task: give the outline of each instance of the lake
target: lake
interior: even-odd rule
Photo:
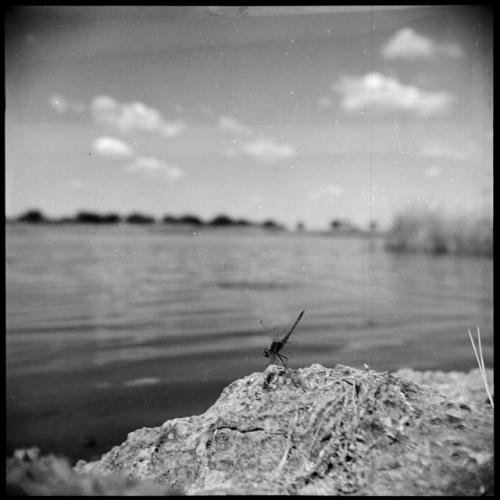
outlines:
[[[383,241],[302,233],[275,233],[252,229],[225,229],[169,230],[162,225],[146,226],[34,225],[6,224],[6,303],[7,453],[20,446],[38,445],[45,452],[64,453],[72,459],[96,457],[125,439],[127,433],[143,426],[156,426],[171,418],[203,413],[229,382],[267,367],[262,352],[274,334],[285,334],[303,308],[305,313],[292,337],[298,342],[288,360],[293,369],[316,362],[331,368],[338,363],[361,367],[365,363],[379,371],[409,367],[425,370],[469,370],[477,366],[466,328],[480,327],[486,367],[493,364],[493,260],[483,258],[393,254],[384,250]]]

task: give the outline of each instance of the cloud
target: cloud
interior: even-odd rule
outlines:
[[[224,148],[222,152],[226,157],[230,158],[234,158],[240,156],[241,152],[238,148],[232,145],[229,145]],[[236,143],[237,142],[233,143],[236,144]]]
[[[129,103],[121,103],[112,97],[103,95],[98,95],[92,100],[91,107],[93,117],[96,122],[106,124],[110,126],[118,128],[122,133],[130,133],[136,130],[157,133],[168,138],[174,137],[180,134],[186,127],[185,123],[179,120],[170,122],[164,119],[161,113],[154,108],[137,101]]]
[[[82,190],[86,189],[89,185],[88,182],[82,180],[78,178],[74,178],[69,181],[69,186],[74,189],[77,190]]]
[[[345,189],[340,186],[333,184],[323,186],[316,190],[308,194],[307,197],[310,201],[314,201],[325,198],[330,199],[336,199],[345,195],[346,192]]]
[[[458,161],[467,161],[479,156],[480,150],[477,145],[470,141],[459,145],[460,146],[452,147],[444,144],[432,143],[426,144],[422,146],[419,152],[420,156],[427,159],[444,159]]]
[[[334,198],[337,198],[341,196],[345,193],[345,191],[342,187],[335,185],[328,185],[323,188],[322,192],[327,195]]]
[[[66,98],[59,94],[53,94],[49,99],[49,104],[58,114],[63,114],[69,111],[76,113],[83,113],[86,108],[84,104],[80,102],[72,101]]]
[[[199,106],[199,110],[203,116],[212,117],[214,114],[214,112],[210,106],[206,104],[202,104]]]
[[[322,109],[327,109],[331,107],[333,103],[331,97],[325,96],[321,96],[317,101],[318,106]]]
[[[68,104],[65,98],[57,94],[54,95],[49,98],[49,103],[54,110],[59,113],[64,113],[68,108]]]
[[[457,149],[453,149],[447,146],[438,144],[425,144],[420,150],[420,155],[424,158],[440,158],[458,160],[463,160],[463,153]]]
[[[221,129],[238,135],[242,135],[246,134],[250,131],[248,127],[243,124],[239,121],[232,117],[223,115],[218,119],[218,125]]]
[[[109,137],[100,137],[95,139],[93,145],[96,152],[100,155],[108,158],[115,159],[121,159],[128,158],[133,156],[133,149],[129,145],[122,141],[115,138]]]
[[[179,120],[180,121],[168,122],[164,122],[160,130],[160,134],[168,138],[174,137],[179,135],[185,130],[186,126],[184,122]]]
[[[93,98],[91,105],[91,110],[95,120],[99,122],[108,123],[113,125],[117,123],[120,114],[119,109],[120,107],[117,101],[113,98],[108,96],[101,95]]]
[[[424,175],[429,178],[434,178],[438,177],[442,174],[442,170],[440,167],[434,166],[428,166],[424,171]]]
[[[137,157],[132,163],[127,166],[127,171],[134,173],[140,173],[150,177],[161,177],[171,181],[175,181],[184,175],[181,169],[175,166],[166,163],[154,157]]]
[[[440,55],[452,58],[459,58],[464,55],[463,51],[459,45],[451,43],[441,42],[437,42],[418,33],[408,26],[397,31],[392,38],[384,45],[381,52],[383,56],[388,59],[394,59],[398,58],[411,60],[419,58],[432,58]]]
[[[241,146],[243,152],[263,163],[272,164],[284,159],[292,157],[296,154],[294,150],[289,144],[279,144],[275,142],[263,139],[252,141],[246,143]]]
[[[228,132],[233,135],[230,143],[225,143],[222,153],[227,157],[232,158],[244,155],[249,156],[261,163],[268,164],[274,164],[284,159],[295,156],[295,151],[291,145],[277,142],[269,139],[261,138],[253,140],[249,140],[252,130],[240,121],[230,116],[223,115],[219,117],[217,124],[220,129]],[[242,139],[241,136],[247,137]],[[240,136],[239,138],[233,137]]]
[[[428,116],[440,113],[446,110],[455,99],[452,95],[444,91],[425,91],[413,85],[404,85],[397,79],[377,72],[373,72],[361,77],[342,75],[337,83],[332,85],[332,89],[341,95],[343,109],[348,112],[364,111],[365,107],[371,107],[380,111],[402,111],[411,112],[421,116]]]

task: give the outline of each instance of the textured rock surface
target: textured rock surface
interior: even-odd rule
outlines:
[[[407,368],[403,368],[394,373],[396,376],[410,380],[420,385],[428,385],[438,390],[452,400],[460,403],[473,404],[481,404],[487,401],[487,396],[479,369],[472,370],[468,373],[453,371],[448,372],[438,371],[417,371]],[[494,383],[493,370],[489,369],[486,372],[489,387],[493,389]]]
[[[263,373],[254,373],[227,386],[215,404],[202,415],[170,420],[155,428],[143,428],[129,434],[125,443],[115,447],[95,462],[80,461],[75,467],[76,472],[101,476],[115,474],[168,486],[192,494],[340,494],[397,495],[464,494],[473,495],[493,492],[493,410],[485,401],[485,392],[467,400],[451,399],[427,385],[418,385],[408,379],[367,369],[361,370],[340,365],[331,370],[315,364],[303,369],[293,370],[271,365]],[[409,371],[405,375],[417,377],[418,373]]]

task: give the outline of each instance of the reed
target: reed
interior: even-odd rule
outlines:
[[[393,251],[406,252],[424,252],[432,254],[451,254],[493,256],[493,227],[491,218],[480,213],[458,214],[447,214],[433,210],[412,209],[401,213],[395,218],[386,240],[386,248]]]
[[[478,347],[476,347],[471,331],[468,329],[469,336],[476,358],[479,368],[485,389],[489,399],[492,408],[494,408],[494,404],[493,400],[487,379],[486,374],[483,355],[482,351],[482,347],[479,327],[477,327],[477,339]]]

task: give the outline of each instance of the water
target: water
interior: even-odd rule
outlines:
[[[44,450],[65,453],[74,459],[95,457],[125,439],[127,433],[141,426],[160,425],[165,419],[204,412],[228,382],[266,367],[262,351],[270,341],[258,322],[278,327],[278,333],[287,330],[303,308],[306,312],[293,336],[298,343],[288,365],[294,368],[317,362],[330,367],[338,363],[361,366],[365,363],[380,371],[409,366],[417,369],[468,370],[476,366],[466,328],[481,327],[485,364],[493,365],[493,262],[487,259],[396,255],[384,251],[382,242],[362,239],[299,234],[273,234],[229,229],[170,232],[161,227],[107,226],[33,226],[9,225],[6,229],[6,275],[7,451],[19,446],[39,445]]]

